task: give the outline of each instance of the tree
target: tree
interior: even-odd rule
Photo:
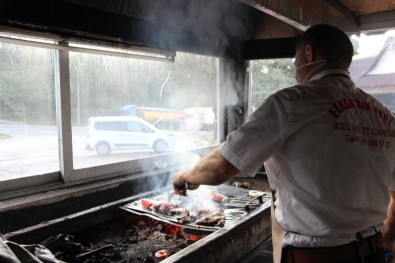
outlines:
[[[138,106],[159,107],[180,110],[193,106],[214,106],[216,102],[217,69],[216,58],[179,53],[173,63],[88,54],[78,52],[70,52],[70,95],[72,124],[84,125],[91,116],[117,115],[119,108],[131,104]],[[56,51],[15,45],[1,44],[0,49],[0,119],[25,122],[32,124],[56,124],[55,109],[54,55]]]
[[[293,59],[269,59],[267,60],[257,60],[252,62],[252,107],[256,108],[269,96],[277,91],[290,86],[294,85],[296,83],[294,66],[292,60]]]
[[[44,49],[38,49],[10,44],[1,44],[0,49],[0,119],[19,122],[23,122],[31,124],[55,124],[55,104],[53,76],[53,51]]]

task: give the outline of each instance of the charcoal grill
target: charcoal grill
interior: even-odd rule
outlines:
[[[198,240],[161,261],[165,263],[174,262],[186,263],[191,262],[238,262],[271,237],[270,204],[270,196],[267,192],[261,199],[249,196],[249,190],[226,185],[208,188],[229,198],[224,207],[226,212],[225,227],[204,228],[179,224],[183,229],[182,233],[199,236]],[[171,189],[167,187],[136,195],[71,215],[42,223],[28,228],[8,233],[4,236],[9,240],[24,244],[41,242],[50,236],[54,236],[60,233],[72,234],[98,224],[116,221],[117,219],[132,218],[143,217],[137,213],[144,213],[144,216],[155,217],[156,215],[128,207],[133,203],[144,198],[151,198]],[[198,190],[187,192],[192,195],[199,194]],[[153,219],[164,221],[161,217]]]
[[[204,235],[205,237],[162,261],[163,263],[176,262],[235,262],[244,257],[260,244],[270,238],[271,234],[270,212],[271,198],[269,192],[264,195],[255,197],[249,195],[250,190],[226,185],[214,186],[202,186],[197,190],[187,192],[196,199],[203,193],[214,191],[229,198],[224,204],[225,222],[225,226],[221,228],[216,226],[211,227],[194,225],[193,223],[181,224],[175,220],[146,209],[142,207],[139,199],[120,207],[123,210],[136,214],[146,216],[171,224],[182,227],[184,232],[193,231],[193,234],[200,235]]]

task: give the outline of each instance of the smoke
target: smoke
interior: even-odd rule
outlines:
[[[195,53],[235,57],[234,58],[240,57],[242,43],[250,38],[253,32],[253,20],[250,9],[238,1],[234,0],[212,0],[208,1],[196,0],[182,0],[154,1],[144,0],[146,1],[132,1],[132,3],[125,3],[124,6],[117,7],[122,9],[124,14],[157,23],[157,28],[149,28],[144,32],[140,32],[148,39],[150,38],[152,43],[157,43],[162,48],[169,50],[180,51],[186,51]]]
[[[168,197],[168,201],[172,203],[178,203],[182,204],[182,207],[186,208],[192,211],[204,208],[205,209],[209,209],[213,210],[217,209],[222,205],[219,203],[214,201],[212,195],[218,193],[216,187],[206,186],[202,185],[197,189],[193,191],[188,191],[187,196],[181,196],[170,193],[165,194],[165,198]]]
[[[134,1],[140,4],[136,9],[136,5],[124,7],[127,14],[157,23],[158,27],[154,31],[151,27],[141,33],[162,49],[180,52],[189,52],[202,55],[207,55],[222,58],[228,58],[237,60],[241,58],[243,44],[249,39],[253,32],[253,22],[249,10],[238,1],[228,0],[213,0],[209,1],[191,0],[149,1]],[[161,103],[166,97],[171,105],[190,105],[190,107],[200,106],[207,101],[212,100],[207,91],[199,87],[202,82],[201,76],[192,76],[188,87],[177,87],[177,81],[179,77],[187,77],[177,75],[178,70],[172,66],[169,72],[164,77],[160,92]],[[245,72],[240,72],[239,64],[225,59],[219,68],[223,74],[219,76],[221,85],[221,97],[211,105],[223,108],[229,106],[239,106],[245,102]],[[168,185],[172,185],[172,175],[177,172],[177,164],[181,163],[184,169],[190,169],[202,156],[188,152],[183,152],[178,154],[165,156],[158,156],[154,162],[162,169],[167,169],[170,173]],[[222,109],[216,119],[222,119],[227,110]],[[153,189],[163,182],[152,179]],[[178,53],[175,59],[175,66],[180,60]],[[190,145],[184,145],[186,151]],[[192,90],[200,90],[197,94]],[[173,92],[178,88],[178,94]],[[168,93],[172,93],[170,98]],[[212,88],[217,89],[216,85]],[[138,12],[132,10],[140,10]],[[201,105],[194,105],[196,103]]]

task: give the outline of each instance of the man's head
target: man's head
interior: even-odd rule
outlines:
[[[295,65],[298,69],[296,73],[299,80],[309,79],[313,75],[325,69],[334,68],[348,69],[352,61],[352,57],[354,52],[352,44],[348,36],[342,31],[334,26],[323,24],[319,24],[311,27],[302,35],[298,42],[295,57]]]

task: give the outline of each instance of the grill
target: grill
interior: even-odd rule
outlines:
[[[229,198],[223,204],[225,219],[225,223],[224,227],[219,227],[197,226],[192,223],[182,224],[173,218],[162,215],[141,206],[141,199],[132,202],[120,207],[123,210],[135,214],[152,218],[156,220],[168,223],[182,228],[182,233],[197,235],[203,238],[160,262],[234,262],[244,257],[260,244],[268,239],[271,235],[270,212],[270,207],[271,199],[268,193],[262,196],[251,196],[249,190],[226,185],[221,185],[216,187],[208,186],[202,186],[193,191],[188,191],[188,195],[193,199],[197,199],[212,192],[219,193]],[[158,196],[152,196],[153,199]]]
[[[223,227],[196,226],[193,222],[185,224],[177,222],[174,218],[169,218],[146,209],[140,205],[143,198],[154,198],[164,193],[170,193],[170,188],[164,188],[149,192],[139,194],[129,198],[97,207],[83,212],[43,223],[30,228],[7,234],[5,238],[11,238],[14,242],[33,243],[49,240],[51,244],[59,245],[66,242],[65,247],[69,247],[70,241],[74,245],[79,243],[90,244],[82,251],[74,251],[69,255],[82,261],[88,258],[101,259],[110,255],[111,259],[115,252],[122,251],[122,255],[134,253],[133,258],[138,258],[142,262],[147,262],[147,257],[153,262],[226,262],[236,262],[252,254],[254,249],[271,238],[270,207],[270,196],[267,192],[263,197],[253,197],[249,195],[250,190],[226,185],[222,185],[215,187],[208,187],[202,186],[197,190],[187,192],[190,198],[197,199],[214,191],[228,197],[227,201],[221,203],[225,216],[225,223]],[[155,231],[157,226],[174,231],[172,235],[174,239],[165,239],[164,242],[152,239],[140,241],[135,238],[134,231],[141,230],[139,222]],[[152,253],[163,248],[167,248],[172,252],[166,259],[157,260]],[[151,230],[156,234],[158,238],[166,236]],[[52,252],[61,251],[49,246]],[[69,235],[75,236],[75,242],[67,236]]]
[[[152,197],[151,199],[156,200],[163,198],[174,204],[178,204],[187,203],[192,200],[192,204],[200,200],[210,198],[211,193],[217,193],[226,197],[225,201],[218,204],[216,208],[224,208],[225,224],[226,227],[236,220],[245,216],[257,207],[271,202],[268,194],[253,196],[249,195],[250,191],[246,189],[234,187],[226,185],[221,185],[219,186],[201,186],[196,190],[188,192],[188,197],[184,198],[178,195],[174,195],[170,192],[157,196]],[[145,208],[142,205],[142,199],[137,200],[121,207],[120,208],[135,214],[148,216],[154,219],[178,226],[188,229],[210,233],[222,228],[218,226],[207,226],[197,225],[193,223],[180,223],[175,216],[167,216]],[[215,204],[213,202],[207,205]]]

